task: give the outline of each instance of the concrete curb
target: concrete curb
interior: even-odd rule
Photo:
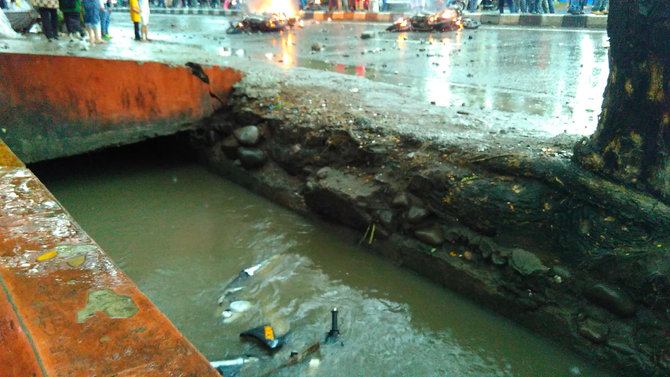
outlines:
[[[53,196],[0,139],[0,194],[4,198],[0,205],[0,215],[3,225],[0,229],[0,342],[0,373],[3,377],[92,376],[184,376],[215,377],[220,376],[205,358],[198,352],[82,229]]]
[[[502,14],[491,12],[489,13],[478,13],[466,14],[466,16],[480,21],[484,24],[491,25],[521,26],[552,27],[606,29],[608,16],[601,15],[539,14]],[[302,17],[307,20],[326,21],[330,19],[334,21],[356,21],[389,23],[403,16],[408,16],[413,13],[382,12],[378,13],[333,11],[305,11]],[[239,17],[243,16],[244,12],[240,10],[206,9],[194,8],[187,9],[180,8],[155,8],[150,11],[154,14],[181,15],[201,15]],[[113,8],[113,12],[129,12],[128,8],[118,8]]]

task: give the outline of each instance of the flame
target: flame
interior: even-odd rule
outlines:
[[[457,13],[455,10],[447,8],[440,12],[437,16],[443,19],[452,19],[457,18]]]
[[[401,17],[402,18],[398,18],[394,23],[398,25],[399,25],[399,27],[403,28],[407,26],[409,21],[407,18]]]
[[[294,17],[298,14],[297,9],[296,3],[291,0],[251,0],[247,2],[249,9],[252,13],[268,13],[279,14],[283,14],[285,19],[289,17]]]

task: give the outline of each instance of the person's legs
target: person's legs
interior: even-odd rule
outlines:
[[[53,39],[53,34],[51,18],[51,11],[47,8],[39,7],[38,10],[40,17],[44,34],[48,40]]]
[[[555,12],[554,4],[554,0],[547,0],[549,11],[549,13],[554,14]]]
[[[87,34],[89,38],[89,43],[93,44],[94,42],[95,44],[95,35],[92,27],[90,24],[86,24],[85,27]]]
[[[71,37],[74,34],[79,32],[79,14],[75,12],[64,12],[63,14],[64,18],[64,22],[66,26],[67,30]]]
[[[510,10],[510,13],[515,13],[516,11],[515,7],[514,6],[513,0],[507,0],[507,3]]]
[[[148,25],[143,24],[141,27],[141,30],[142,40],[147,41],[149,40],[148,35]]]
[[[58,10],[56,9],[51,9],[50,7],[49,12],[51,15],[50,19],[51,25],[52,34],[54,39],[58,39]]]
[[[579,14],[580,10],[581,12],[582,5],[581,7],[582,0],[570,0],[568,9],[568,13],[573,14]]]
[[[94,28],[95,40],[96,43],[107,43],[107,41],[103,40],[101,37],[100,24],[96,24]]]
[[[605,11],[607,6],[608,0],[595,0],[593,6],[593,10],[596,11],[602,12]]]
[[[136,40],[141,40],[140,31],[140,23],[138,22],[133,22],[134,24],[135,41]]]
[[[109,26],[111,14],[111,9],[105,5],[105,12],[101,11],[100,15],[100,19],[101,31],[102,37],[106,37],[105,38],[109,37]]]
[[[469,0],[468,5],[468,11],[472,12],[476,12],[476,11],[478,7],[478,0]]]

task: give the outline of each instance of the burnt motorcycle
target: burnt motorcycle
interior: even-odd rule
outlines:
[[[298,17],[288,17],[285,13],[276,13],[247,15],[238,21],[232,22],[226,32],[229,34],[234,34],[254,32],[278,32],[294,26],[298,25],[300,21]]]
[[[460,1],[454,1],[449,4],[447,8],[437,13],[429,14],[418,14],[411,17],[401,17],[385,30],[393,32],[405,32],[409,31],[432,32],[454,31],[463,28],[475,29],[481,25],[478,21],[468,18],[463,18],[463,11],[465,4]]]

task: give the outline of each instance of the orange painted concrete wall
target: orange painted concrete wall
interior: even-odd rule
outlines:
[[[164,135],[188,128],[189,124],[211,114],[223,105],[210,92],[225,100],[242,75],[239,71],[217,67],[203,68],[209,79],[209,85],[192,75],[189,68],[180,66],[175,67],[160,63],[111,60],[75,57],[2,53],[0,59],[0,136],[25,163],[82,153],[110,145],[123,144],[158,135]]]
[[[0,222],[0,377],[89,377],[93,376],[140,377],[219,377],[206,359],[176,329],[82,229],[33,174],[0,142]],[[89,304],[91,292],[108,291],[134,309],[121,316],[110,305],[87,311],[83,318],[79,313]]]

